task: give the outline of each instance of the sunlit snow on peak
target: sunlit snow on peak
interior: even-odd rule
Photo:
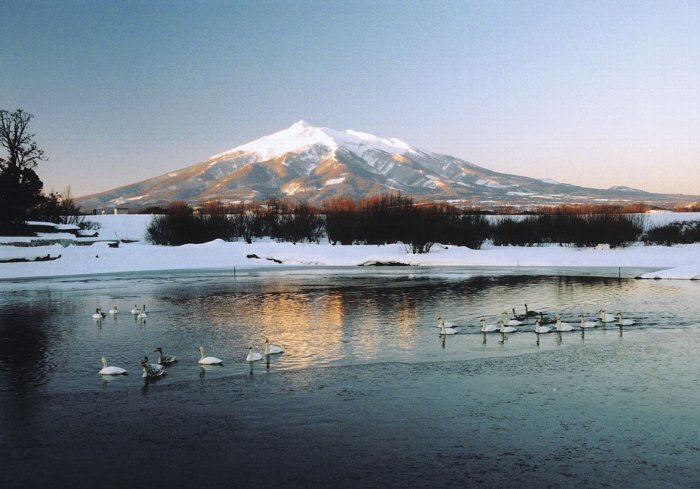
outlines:
[[[231,150],[212,157],[212,159],[218,159],[229,154],[240,152],[254,153],[262,160],[268,160],[292,152],[299,152],[311,146],[319,145],[327,148],[329,154],[341,148],[361,156],[366,152],[371,150],[395,154],[416,153],[414,149],[406,143],[396,138],[383,138],[370,134],[352,130],[340,131],[323,127],[313,127],[301,119],[288,128],[237,147]]]

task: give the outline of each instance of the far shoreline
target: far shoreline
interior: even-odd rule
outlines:
[[[606,245],[584,248],[555,245],[533,246],[497,246],[488,243],[478,249],[459,246],[435,244],[427,253],[414,254],[402,243],[379,245],[333,245],[329,243],[300,243],[278,242],[267,239],[252,242],[215,240],[207,243],[176,246],[160,246],[145,243],[146,229],[150,222],[151,215],[106,215],[93,217],[100,225],[101,242],[84,242],[72,235],[65,236],[66,240],[49,245],[15,247],[0,243],[0,262],[25,258],[30,260],[0,263],[0,280],[128,273],[150,273],[181,270],[263,270],[286,268],[353,267],[374,264],[400,264],[412,267],[449,267],[530,268],[576,268],[647,269],[641,278],[700,279],[700,243],[669,246],[634,243],[628,246],[615,248]],[[110,246],[112,235],[127,240],[116,246]],[[54,257],[58,259],[35,261],[36,257]],[[670,219],[678,216],[656,216]],[[385,265],[374,268],[396,268]],[[44,236],[38,236],[40,245]]]

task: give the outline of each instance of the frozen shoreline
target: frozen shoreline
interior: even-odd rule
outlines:
[[[427,254],[411,254],[403,244],[334,246],[328,243],[314,244],[277,243],[266,240],[251,243],[215,241],[209,243],[171,247],[150,245],[144,242],[145,230],[152,216],[120,216],[95,216],[101,224],[100,238],[106,240],[89,245],[63,245],[82,241],[71,236],[52,236],[53,239],[65,239],[62,244],[27,247],[0,245],[0,260],[27,258],[28,262],[0,263],[0,279],[9,279],[167,270],[210,269],[244,269],[282,267],[356,266],[377,263],[399,263],[414,266],[561,267],[636,267],[658,268],[658,271],[645,274],[641,278],[700,279],[700,244],[668,246],[646,246],[638,244],[623,248],[610,249],[607,245],[590,248],[577,248],[554,245],[538,247],[486,246],[477,251],[464,247],[435,245]],[[120,243],[119,248],[111,248],[107,240],[119,238],[139,241],[131,243]],[[48,261],[32,261],[38,257],[55,257],[59,255],[59,259]],[[29,238],[3,238],[4,243],[25,240]]]

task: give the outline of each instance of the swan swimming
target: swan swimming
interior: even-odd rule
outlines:
[[[496,332],[500,329],[498,325],[489,324],[487,326],[486,321],[483,317],[480,321],[481,323],[481,327],[480,331],[483,333]]]
[[[131,311],[129,312],[133,315],[138,315],[140,311],[137,305],[135,304]]]
[[[162,365],[149,363],[148,357],[144,357],[144,359],[141,363],[143,370],[143,378],[153,379],[162,377],[166,375],[166,371]]]
[[[499,332],[503,334],[506,333],[512,333],[517,331],[518,330],[514,327],[510,326],[505,326],[505,325],[503,321],[498,321],[499,328]]]
[[[222,365],[224,360],[214,357],[204,356],[204,348],[199,345],[198,350],[200,354],[200,357],[197,364],[204,365]]]
[[[544,316],[543,312],[539,312],[539,320],[541,324],[551,324],[555,323],[555,320],[548,317]]]
[[[445,323],[441,318],[440,321],[440,330],[439,334],[440,336],[457,334],[457,330],[451,327],[447,327],[446,328]]]
[[[250,345],[249,350],[246,359],[246,361],[251,362],[258,361],[262,359],[262,355],[258,352],[254,352],[251,345]]]
[[[170,365],[175,363],[178,361],[176,356],[164,355],[161,347],[157,347],[154,351],[159,353],[157,361],[157,364],[162,365]]]
[[[575,329],[573,326],[568,323],[563,323],[560,318],[561,317],[557,316],[555,317],[556,321],[556,331],[559,332],[565,332],[574,331]]]
[[[103,367],[98,373],[101,375],[126,375],[127,371],[122,368],[114,366],[108,366],[106,358],[103,356],[101,360]]]
[[[623,317],[622,312],[618,312],[616,316],[617,320],[616,324],[619,326],[627,326],[635,324],[634,320],[628,319],[623,319]]]
[[[525,313],[527,317],[535,317],[541,314],[541,313],[538,312],[533,310],[529,310],[527,304],[524,304],[525,309],[526,313]]]
[[[146,308],[145,304],[144,304],[142,309],[140,309],[138,314],[137,317],[139,319],[143,319],[147,318],[146,312]]]
[[[269,339],[265,338],[264,351],[264,355],[279,354],[284,353],[284,349],[283,348],[276,345],[272,344],[269,343]]]
[[[515,308],[512,308],[513,315],[514,319],[521,321],[524,321],[528,319],[528,317],[527,313],[525,314],[516,314]]]
[[[101,308],[97,307],[99,308],[96,308],[96,311],[92,316],[93,319],[99,320],[103,319],[106,315],[106,314],[102,312]]]
[[[615,321],[615,317],[613,314],[609,313],[605,313],[605,311],[601,309],[600,311],[599,309],[599,315],[598,319],[602,322],[604,323],[613,322]]]
[[[118,313],[118,309],[116,305],[113,305],[111,309],[107,312],[109,312],[109,314],[114,315]]]
[[[442,316],[438,317],[438,322],[436,326],[438,328],[442,327],[441,326],[441,324],[443,321],[445,326],[449,328],[455,328],[459,327],[450,322],[444,322],[443,320]]]
[[[540,321],[538,318],[535,323],[535,327],[534,332],[539,335],[540,334],[548,333],[551,331],[550,327],[546,326],[542,326]]]
[[[580,321],[580,328],[589,328],[596,327],[597,323],[595,322],[585,321],[583,313],[579,315]]]

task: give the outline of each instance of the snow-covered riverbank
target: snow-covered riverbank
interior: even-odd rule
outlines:
[[[700,244],[682,245],[672,247],[635,245],[624,248],[611,249],[605,245],[592,248],[577,248],[556,246],[532,247],[500,247],[488,245],[477,251],[464,247],[435,245],[427,254],[411,254],[403,244],[379,246],[370,245],[334,246],[327,243],[315,244],[297,244],[262,241],[253,243],[214,241],[209,243],[174,247],[156,246],[145,243],[144,235],[151,216],[133,215],[90,217],[101,224],[100,238],[107,240],[126,239],[139,241],[121,244],[113,249],[106,240],[89,245],[65,245],[67,241],[45,246],[23,247],[0,245],[0,260],[62,256],[56,260],[0,263],[0,279],[166,270],[233,268],[241,269],[294,266],[354,266],[387,262],[418,266],[563,267],[647,267],[660,269],[643,276],[649,278],[700,279]],[[3,238],[6,243],[29,238]]]

